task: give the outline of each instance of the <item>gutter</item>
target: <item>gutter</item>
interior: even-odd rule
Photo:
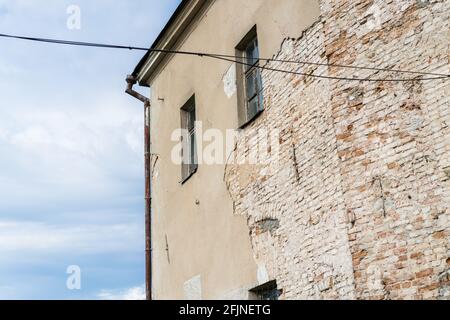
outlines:
[[[153,296],[152,295],[152,215],[151,208],[152,200],[151,196],[152,192],[151,161],[151,150],[150,111],[151,104],[150,99],[133,90],[133,86],[137,83],[136,77],[128,75],[126,79],[127,85],[126,93],[144,103],[144,118],[145,128],[144,139],[145,161],[145,248],[146,266],[145,270],[146,284],[146,300],[152,300]]]

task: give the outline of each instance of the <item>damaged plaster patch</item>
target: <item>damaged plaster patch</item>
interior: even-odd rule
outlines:
[[[202,300],[202,293],[201,276],[199,275],[185,282],[183,287],[184,291],[184,298],[187,300]]]
[[[235,94],[237,90],[236,81],[236,65],[234,62],[229,68],[225,74],[222,80],[223,80],[224,88],[224,92],[228,98],[229,99]]]
[[[256,230],[256,234],[261,234],[267,232],[274,232],[280,227],[280,223],[278,219],[272,219],[266,218],[268,219],[259,220],[261,221],[256,222],[255,228]]]
[[[269,277],[267,269],[264,264],[259,264],[261,265],[258,265],[257,275],[257,279],[259,284],[263,284],[269,282]]]

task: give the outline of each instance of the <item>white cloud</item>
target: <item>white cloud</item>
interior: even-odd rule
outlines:
[[[139,108],[134,108],[122,102],[121,98],[114,94],[109,99],[103,98],[89,103],[89,110],[70,104],[60,109],[55,106],[36,105],[32,108],[11,108],[0,110],[0,166],[9,169],[0,171],[0,206],[7,209],[22,207],[24,203],[18,200],[18,196],[26,194],[30,201],[39,201],[48,203],[54,199],[61,201],[76,197],[91,198],[113,197],[118,194],[126,195],[135,190],[130,188],[130,182],[141,185],[143,165],[143,117]]]
[[[130,289],[120,290],[105,290],[107,289],[102,290],[97,294],[97,298],[101,300],[145,300],[146,298],[145,289],[145,285],[141,285],[143,286],[128,288]]]
[[[121,252],[129,250],[134,247],[137,252],[141,249],[142,230],[142,226],[135,224],[128,224],[72,226],[64,226],[50,225],[45,223],[31,222],[7,221],[0,221],[0,253],[1,251],[0,261],[6,260],[7,253],[25,255],[29,254],[56,253],[61,252],[66,253],[75,252],[78,254],[91,254],[100,253]]]
[[[127,143],[129,148],[134,151],[136,145],[141,143],[143,132],[142,115],[136,110],[128,106],[107,101],[90,101],[90,111],[73,106],[65,106],[63,111],[58,111],[52,106],[36,106],[35,111],[25,110],[15,110],[12,117],[15,131],[10,142],[18,147],[37,152],[46,146],[65,152],[76,153],[87,156],[94,156],[123,143]],[[44,150],[40,152],[46,154]]]

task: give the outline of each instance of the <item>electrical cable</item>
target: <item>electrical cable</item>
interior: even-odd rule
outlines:
[[[239,61],[242,57],[231,55],[198,52],[169,50],[119,45],[85,42],[63,40],[43,38],[30,37],[5,34],[0,34],[0,37],[54,44],[75,46],[92,47],[115,49],[123,49],[162,53],[167,54],[193,55],[201,57],[207,57],[235,63],[246,66],[258,68],[264,70],[289,74],[326,79],[353,81],[377,82],[384,81],[396,82],[403,81],[420,81],[431,80],[450,79],[450,74],[446,74],[405,70],[355,66],[336,64],[319,63],[304,61],[285,60],[279,59],[259,58],[259,61],[264,61],[268,63],[273,62],[292,64],[323,66],[361,70],[366,70],[382,72],[398,73],[419,75],[424,76],[426,75],[434,77],[422,78],[392,79],[386,78],[380,79],[353,77],[354,78],[320,75],[310,73],[298,72],[258,65],[252,65],[243,61]]]

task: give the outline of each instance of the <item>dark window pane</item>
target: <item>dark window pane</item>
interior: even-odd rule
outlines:
[[[196,144],[195,135],[195,131],[190,133],[190,151],[189,149],[190,155],[189,160],[189,164],[195,164],[196,162]]]
[[[263,99],[262,88],[262,83],[260,70],[258,68],[254,68],[248,72],[246,80],[246,86],[247,108],[247,114],[249,120],[253,118],[257,113],[263,110],[263,104],[262,97]]]
[[[256,62],[255,59],[258,58],[254,56],[255,49],[254,46],[254,42],[252,41],[247,48],[245,53],[247,60],[247,64],[252,65]]]
[[[194,129],[195,125],[196,118],[196,114],[195,105],[190,105],[188,111],[188,128],[186,128],[190,131]]]
[[[258,60],[259,58],[259,48],[257,39],[255,37],[254,44],[253,53],[252,55],[255,60]],[[253,62],[255,63],[258,61]]]
[[[195,126],[196,116],[195,99],[193,96],[185,105],[181,110],[181,114],[183,134],[183,146],[182,150],[183,154],[182,171],[182,179],[184,183],[197,169],[196,140],[196,133]]]
[[[257,115],[259,111],[259,100],[257,96],[248,102],[247,113],[247,115],[248,119],[251,119]]]
[[[263,92],[261,73],[259,66],[259,52],[258,41],[256,35],[256,30],[252,31],[253,37],[241,47],[243,57],[246,65],[241,69],[244,73],[242,90],[243,102],[239,107],[240,108],[239,112],[240,126],[250,121],[259,113],[263,110]]]
[[[245,51],[246,61],[247,66],[246,69],[247,70],[257,63],[259,59],[259,51],[258,44],[256,39],[255,39],[250,42]]]
[[[276,289],[272,289],[274,290],[269,290],[261,292],[260,295],[259,299],[261,300],[268,301],[272,301],[279,300],[279,298],[281,295],[281,291]]]
[[[247,100],[249,100],[253,98],[258,92],[256,85],[257,85],[257,80],[255,79],[256,75],[257,74],[253,71],[251,71],[246,77],[246,94]]]

